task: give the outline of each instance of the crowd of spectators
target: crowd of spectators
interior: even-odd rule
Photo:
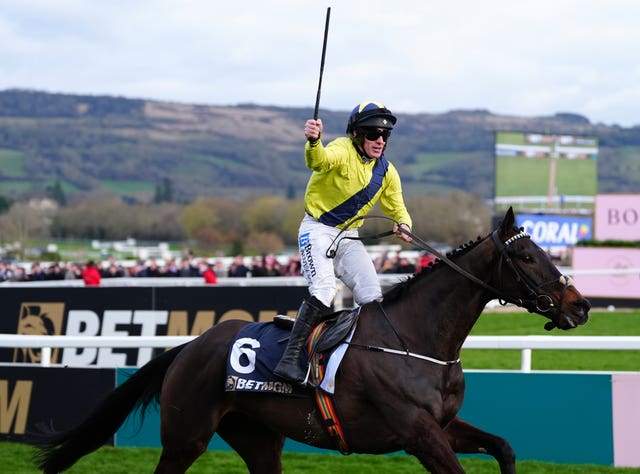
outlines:
[[[300,260],[298,254],[290,255],[282,265],[273,254],[251,257],[235,256],[230,263],[218,258],[214,259],[198,258],[190,254],[182,258],[161,260],[154,258],[129,262],[120,262],[111,256],[100,262],[88,261],[83,263],[73,262],[54,262],[44,265],[37,261],[31,263],[25,268],[24,264],[13,263],[0,261],[0,281],[34,281],[82,279],[87,270],[92,268],[94,282],[96,272],[101,279],[123,277],[203,277],[209,283],[214,283],[214,279],[221,277],[301,276]]]
[[[215,259],[199,258],[189,254],[182,258],[161,260],[153,258],[131,262],[120,262],[111,256],[100,262],[87,261],[82,263],[74,262],[54,262],[44,265],[36,261],[26,268],[19,264],[0,261],[0,281],[34,281],[83,279],[83,272],[86,280],[88,273],[94,285],[96,280],[121,277],[201,277],[208,283],[214,283],[221,277],[301,276],[301,270],[299,254],[290,254],[282,264],[274,254],[268,254],[252,257],[237,255],[231,259]],[[395,252],[383,253],[373,260],[378,273],[415,273],[431,261],[431,255],[425,254],[417,259],[410,259]]]
[[[378,273],[387,274],[414,274],[431,263],[436,259],[433,255],[427,252],[423,252],[415,260],[396,252],[389,253],[384,252],[374,259],[374,265]]]

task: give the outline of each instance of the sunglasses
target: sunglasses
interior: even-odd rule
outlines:
[[[392,130],[384,129],[379,130],[377,129],[363,129],[364,135],[365,138],[370,141],[376,141],[380,137],[384,138],[383,139],[386,143]]]

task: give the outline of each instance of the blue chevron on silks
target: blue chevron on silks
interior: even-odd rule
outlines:
[[[373,167],[371,180],[364,188],[339,205],[321,215],[318,220],[322,223],[329,226],[335,227],[346,222],[357,214],[359,210],[371,201],[381,188],[385,176],[388,170],[389,163],[383,155],[377,159]]]

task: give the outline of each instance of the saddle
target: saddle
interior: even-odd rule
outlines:
[[[354,310],[341,310],[330,314],[322,318],[321,323],[317,326],[323,326],[310,348],[310,354],[326,352],[332,349],[345,339],[356,323],[359,316],[359,308]],[[295,323],[295,319],[282,315],[274,316],[273,322],[277,327],[290,331]]]

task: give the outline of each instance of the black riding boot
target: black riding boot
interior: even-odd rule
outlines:
[[[274,370],[275,374],[283,378],[300,385],[304,385],[307,372],[300,364],[300,355],[304,344],[315,326],[330,309],[313,296],[312,296],[304,301],[298,311],[289,339],[288,344],[282,357]]]

